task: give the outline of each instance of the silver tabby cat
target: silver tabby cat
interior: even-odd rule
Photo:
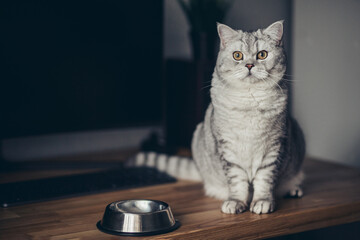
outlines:
[[[221,210],[225,213],[241,213],[250,207],[250,211],[260,214],[274,211],[275,205],[275,191],[280,191],[281,195],[288,193],[294,196],[302,196],[300,186],[302,179],[301,164],[304,157],[304,141],[302,132],[297,122],[288,115],[288,84],[282,79],[286,68],[285,54],[281,42],[283,31],[283,22],[279,21],[274,23],[267,28],[251,32],[236,31],[225,25],[218,23],[218,31],[221,42],[220,49],[212,81],[211,94],[211,103],[206,112],[204,122],[199,124],[194,134],[192,145],[193,156],[203,178],[206,194],[224,200]]]
[[[220,49],[211,84],[211,102],[206,112],[204,121],[197,126],[192,141],[192,152],[198,171],[194,173],[194,165],[190,162],[186,163],[183,159],[183,166],[179,167],[175,157],[171,159],[157,157],[158,163],[152,164],[174,176],[189,178],[192,170],[192,178],[196,180],[196,173],[199,173],[204,184],[205,193],[209,196],[224,200],[221,209],[223,213],[236,214],[249,210],[258,214],[274,212],[275,206],[275,194],[283,195],[288,194],[294,197],[301,197],[303,193],[300,186],[303,179],[301,167],[305,151],[305,146],[303,134],[298,124],[288,113],[288,84],[283,78],[286,68],[286,60],[282,45],[283,21],[277,21],[265,29],[260,29],[254,32],[244,32],[240,30],[234,30],[223,24],[218,24],[218,32],[220,39]]]

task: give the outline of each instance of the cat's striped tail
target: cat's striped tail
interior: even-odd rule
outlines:
[[[169,175],[178,179],[200,181],[201,177],[196,166],[194,161],[190,158],[178,156],[170,156],[163,154],[152,152],[140,152],[130,159],[126,161],[125,166],[132,167],[145,167],[143,166],[155,168],[161,172],[165,172]]]

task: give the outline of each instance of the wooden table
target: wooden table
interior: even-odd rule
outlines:
[[[0,209],[0,239],[119,239],[120,237],[105,234],[97,230],[95,225],[102,217],[104,209],[108,203],[122,199],[155,199],[164,201],[170,204],[175,217],[181,222],[182,226],[177,230],[167,234],[149,237],[153,239],[259,239],[290,234],[342,224],[360,221],[360,170],[329,163],[307,159],[305,163],[305,171],[307,176],[304,189],[305,193],[304,197],[300,199],[282,199],[278,201],[278,210],[271,214],[259,215],[247,212],[237,215],[228,215],[220,212],[221,201],[209,198],[204,196],[201,183],[188,181],[179,181],[175,183],[78,197]],[[123,239],[141,239],[128,237]]]

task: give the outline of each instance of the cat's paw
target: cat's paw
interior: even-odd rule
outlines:
[[[247,206],[244,202],[236,200],[227,200],[223,202],[221,209],[222,212],[228,214],[238,214],[243,212],[246,211],[247,207]]]
[[[297,187],[293,189],[288,192],[287,196],[293,198],[299,198],[303,196],[303,192],[301,188],[299,187]]]
[[[271,200],[263,199],[259,199],[261,200],[253,200],[250,206],[250,211],[254,213],[260,214],[269,213],[273,212],[275,209],[275,202]]]

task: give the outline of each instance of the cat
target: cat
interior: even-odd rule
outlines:
[[[246,32],[239,30],[234,30],[228,26],[218,23],[217,28],[220,39],[220,48],[213,75],[210,89],[211,101],[205,113],[204,121],[197,125],[191,144],[193,161],[151,153],[146,155],[142,154],[137,156],[137,165],[142,165],[156,166],[174,176],[195,180],[202,179],[206,195],[223,200],[221,211],[228,214],[237,214],[249,210],[254,213],[261,214],[270,213],[275,210],[275,194],[288,195],[295,197],[301,197],[303,193],[301,186],[304,176],[301,166],[305,153],[305,142],[303,133],[296,120],[289,115],[288,96],[288,82],[283,79],[286,68],[286,60],[282,42],[283,32],[283,21],[277,21],[266,28],[251,32]]]

